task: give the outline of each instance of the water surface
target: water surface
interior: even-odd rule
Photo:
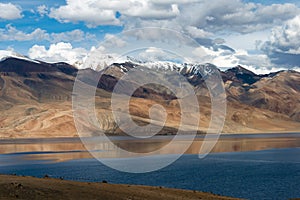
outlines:
[[[291,198],[300,197],[300,148],[292,148],[290,149],[277,149],[247,152],[219,153],[211,154],[205,158],[200,160],[197,155],[185,155],[170,166],[155,172],[140,174],[132,174],[120,172],[109,168],[103,165],[94,159],[83,159],[57,163],[49,163],[44,161],[18,164],[0,167],[0,173],[10,174],[15,173],[19,175],[28,175],[42,177],[46,174],[52,177],[62,177],[66,179],[80,181],[99,182],[106,180],[112,183],[138,184],[195,190],[211,192],[218,194],[249,199],[278,199],[282,200]],[[140,159],[141,164],[151,161],[151,157]],[[163,156],[172,156],[170,155],[160,155]]]
[[[265,136],[259,135],[242,135],[235,137],[231,135],[222,136],[213,150],[213,152],[203,159],[199,159],[197,154],[204,138],[199,137],[181,158],[167,167],[154,172],[141,174],[133,174],[116,171],[105,166],[91,156],[86,150],[79,139],[70,138],[58,139],[4,140],[0,141],[0,174],[15,174],[42,177],[46,174],[52,177],[62,177],[69,180],[97,182],[104,180],[113,183],[138,184],[205,191],[227,196],[238,197],[248,199],[286,199],[300,197],[300,134],[284,134],[276,135],[266,134]],[[115,142],[137,152],[141,146],[145,149],[157,148],[169,141],[170,136],[152,139],[146,143],[122,137],[115,138]],[[166,159],[175,155],[175,147],[155,156]],[[140,164],[144,165],[154,160],[153,156],[129,159],[139,159]],[[111,148],[108,144],[100,144],[104,151]],[[178,141],[178,145],[185,142],[184,138]]]

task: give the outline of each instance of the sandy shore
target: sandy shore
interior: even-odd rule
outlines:
[[[53,199],[87,199],[116,200],[114,199],[135,200],[149,199],[151,200],[162,199],[166,200],[185,199],[219,200],[223,199],[226,200],[236,199],[235,198],[223,197],[216,195],[195,191],[172,189],[157,187],[125,185],[120,185],[105,183],[87,183],[70,181],[48,178],[42,178],[42,179],[31,177],[25,177],[5,175],[0,175],[0,199]]]

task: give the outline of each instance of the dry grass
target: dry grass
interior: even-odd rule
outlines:
[[[138,200],[146,199],[151,200],[158,200],[162,199],[166,200],[189,199],[218,200],[232,200],[235,198],[224,197],[212,194],[195,191],[180,190],[176,189],[171,189],[160,187],[137,186],[129,185],[118,185],[105,183],[106,181],[102,183],[88,183],[68,181],[48,178],[41,179],[30,177],[24,177],[1,175],[0,178],[0,199],[6,199],[10,200],[15,199],[33,200],[36,199],[40,200],[47,199],[98,199],[113,200],[118,199],[123,200],[127,200],[131,199]]]

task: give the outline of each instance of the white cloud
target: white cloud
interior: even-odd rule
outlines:
[[[197,42],[191,38],[181,32],[171,29],[164,28],[161,26],[158,28],[154,28],[150,27],[144,28],[133,29],[126,31],[124,31],[122,35],[126,37],[123,38],[133,39],[134,43],[138,43],[141,45],[135,48],[139,48],[144,45],[148,42],[153,43],[151,44],[155,43],[157,45],[152,45],[150,46],[155,46],[162,47],[161,45],[167,44],[179,47],[180,46],[185,45],[198,46]]]
[[[20,10],[22,9],[17,6],[11,3],[0,3],[0,19],[10,20],[22,18],[21,12],[23,12]]]
[[[201,2],[201,0],[163,0],[165,1],[157,0],[151,0],[152,3],[159,5],[163,5],[178,4],[187,4],[192,3]]]
[[[118,48],[122,47],[125,47],[127,44],[127,42],[121,38],[115,35],[111,34],[106,34],[104,38],[104,40],[103,45],[106,47],[113,48],[120,47]]]
[[[271,32],[270,30],[267,30],[263,31],[259,31],[251,33],[245,34],[241,34],[239,33],[227,35],[222,36],[226,42],[226,44],[235,49],[255,50],[260,49],[259,45],[268,40],[269,37]]]
[[[166,5],[162,7],[158,6],[157,6],[149,1],[143,0],[145,1],[131,1],[132,3],[132,7],[131,5],[129,9],[120,12],[126,16],[133,17],[137,17],[146,20],[160,20],[171,19],[177,17],[180,13],[180,11],[177,4]]]
[[[49,16],[56,19],[61,22],[67,23],[72,22],[74,23],[79,22],[85,22],[89,27],[93,27],[101,25],[122,25],[128,18],[137,18],[145,20],[162,20],[171,19],[176,17],[180,14],[179,5],[194,2],[190,0],[186,0],[182,2],[177,0],[164,3],[154,0],[130,0],[126,1],[120,0],[103,0],[99,1],[93,0],[88,1],[72,0],[68,0],[65,5],[61,6],[58,8],[51,8]],[[123,21],[121,22],[117,15],[118,12],[121,13]]]
[[[214,45],[213,40],[207,38],[214,38],[220,32],[228,34],[235,32],[242,34],[248,34],[248,37],[243,38],[253,39],[254,35],[250,35],[251,33],[262,32],[272,27],[292,18],[300,13],[300,9],[296,5],[288,3],[265,5],[258,3],[247,3],[241,0],[229,0],[225,1],[219,0],[167,0],[163,1],[155,0],[130,0],[126,1],[120,0],[103,0],[99,1],[95,0],[84,1],[76,0],[68,0],[65,5],[51,9],[49,16],[63,22],[73,22],[71,23],[84,22],[88,27],[93,27],[101,25],[123,25],[125,31],[134,28],[154,27],[169,28],[188,35],[188,36],[202,40],[197,40],[201,45],[210,46]],[[158,34],[151,31],[138,31],[135,35],[138,39],[163,40],[168,40],[168,36]],[[255,46],[256,41],[243,40],[240,36],[240,41],[235,43],[238,48],[242,47],[242,43],[250,49]],[[117,13],[121,13],[119,18]]]
[[[81,30],[77,29],[70,31],[58,33],[49,33],[45,30],[38,28],[31,32],[27,33],[24,32],[16,28],[9,24],[7,25],[6,25],[5,29],[0,29],[0,41],[50,41],[54,43],[61,42],[79,42],[85,40],[95,40],[96,36],[88,33],[86,33]]]
[[[282,26],[280,27],[275,27],[272,32],[272,34],[270,40],[270,48],[275,51],[286,53],[296,54],[300,54],[300,15],[299,15],[294,18],[294,19],[290,20]]]
[[[66,23],[71,22],[75,23],[78,22],[84,22],[90,27],[101,25],[120,25],[120,21],[116,16],[116,11],[112,8],[116,8],[112,5],[120,1],[118,0],[107,1],[105,2],[101,1],[101,4],[97,3],[97,1],[93,0],[89,1],[73,0],[68,0],[66,5],[62,6],[58,8],[51,8],[49,16],[58,20],[58,21]]]
[[[29,49],[28,54],[30,58],[39,60],[47,62],[65,62],[71,64],[76,64],[76,62],[81,61],[88,56],[88,52],[86,49],[82,48],[73,48],[73,46],[69,43],[65,43],[61,42],[59,43],[50,45],[49,49],[48,49],[44,46],[35,45]]]
[[[178,60],[178,56],[175,55],[160,48],[154,47],[150,47],[145,50],[139,53],[139,54],[137,57],[138,60],[141,60],[145,62],[162,61],[171,61]]]
[[[211,0],[187,1],[180,3],[177,1],[168,0],[168,2],[155,0],[143,0],[139,2],[146,1],[145,5],[149,5],[148,12],[155,8],[156,10],[170,9],[170,4],[176,4],[180,13],[175,17],[167,19],[155,19],[136,17],[132,17],[119,10],[123,16],[120,19],[124,26],[125,31],[135,28],[156,27],[172,29],[187,35],[197,40],[200,45],[209,46],[213,46],[215,43],[213,38],[225,36],[226,39],[229,38],[228,46],[233,45],[233,48],[243,48],[249,50],[255,50],[258,40],[266,41],[268,37],[268,30],[277,25],[281,24],[285,21],[290,19],[300,13],[300,9],[295,4],[280,4],[264,5],[257,3],[246,3],[240,0],[230,0],[226,1],[216,0]],[[170,36],[161,35],[156,31],[144,31],[138,30],[135,36],[141,40],[149,39],[150,40],[162,41],[169,40]],[[240,34],[236,41],[235,36],[232,38],[226,36],[234,33]]]
[[[288,19],[292,18],[299,13],[299,9],[296,5],[292,4],[280,4],[264,5],[253,3],[245,3],[239,0],[229,0],[225,1],[217,0],[207,0],[197,4],[191,4],[182,7],[182,13],[186,13],[184,15],[180,16],[179,20],[183,23],[189,22],[195,26],[199,28],[203,28],[204,30],[217,31],[222,31],[226,30],[244,33],[254,32],[272,27],[275,24],[279,24]],[[201,12],[198,10],[201,9]]]
[[[28,41],[33,40],[38,41],[45,40],[49,40],[49,35],[46,31],[39,28],[36,29],[30,33],[25,33],[8,24],[5,29],[0,29],[0,41]]]
[[[74,30],[65,32],[57,33],[51,33],[51,40],[53,43],[62,42],[79,42],[85,40],[91,40],[95,39],[96,36],[88,33],[83,32],[82,30],[76,29]]]
[[[262,50],[266,52],[270,58],[273,64],[279,65],[291,68],[300,66],[300,31],[299,33],[300,27],[300,14],[294,18],[288,21],[281,26],[273,28],[271,36],[269,40],[262,45]]]
[[[45,5],[41,5],[37,7],[37,11],[42,17],[47,14],[48,14],[48,7]]]
[[[272,27],[277,24],[280,24],[286,20],[291,19],[300,12],[299,8],[293,4],[281,4],[263,5],[255,3],[245,3],[240,0],[229,0],[225,1],[217,0],[205,0],[197,3],[193,3],[180,6],[181,13],[176,20],[182,27],[191,26],[210,32],[223,31],[231,31],[241,33],[249,33],[264,30]]]
[[[211,48],[203,47],[197,47],[193,52],[194,57],[190,58],[188,58],[194,62],[207,63],[211,63],[221,68],[225,68],[225,69],[240,65],[254,72],[259,74],[263,74],[269,71],[275,71],[279,69],[271,64],[270,60],[267,55],[261,54],[250,54],[246,51],[241,49],[234,52],[228,50],[220,49],[216,51]]]
[[[102,25],[114,25],[123,26],[125,31],[135,28],[141,28],[134,31],[129,37],[134,37],[136,44],[135,48],[154,46],[166,49],[160,43],[173,43],[176,48],[189,44],[195,48],[191,41],[182,35],[185,34],[196,40],[202,46],[193,50],[195,61],[200,62],[210,62],[222,67],[230,67],[240,64],[251,68],[270,69],[269,66],[275,63],[275,67],[286,62],[292,66],[299,66],[300,60],[300,17],[293,18],[300,14],[300,9],[294,4],[286,3],[266,5],[258,3],[247,3],[242,0],[167,0],[163,1],[157,0],[88,0],[84,1],[78,0],[66,0],[66,4],[58,7],[47,8],[44,4],[36,8],[40,16],[47,15],[63,23],[76,23],[83,22],[89,27],[94,27]],[[55,43],[47,49],[43,46],[35,46],[30,49],[41,57],[56,60],[62,59],[71,60],[81,54],[77,50],[65,42],[80,42],[90,39],[95,39],[95,36],[85,33],[81,30],[76,30],[60,33],[49,33],[41,29],[37,29],[27,33],[19,30],[9,24],[6,28],[0,30],[0,41],[8,40],[13,41],[46,40]],[[108,49],[123,49],[128,50],[127,46],[133,47],[130,42],[111,34],[105,34],[103,46]],[[158,48],[150,47],[139,56],[150,59],[162,59],[163,52]],[[264,50],[267,55],[260,54],[252,55],[245,50],[254,50],[259,42],[264,44]],[[275,26],[279,27],[273,29],[272,37],[266,42],[268,30]],[[53,49],[62,52],[66,52],[67,57],[60,53],[51,53]],[[162,29],[142,29],[145,27],[159,27]],[[185,55],[191,53],[190,49],[183,49]],[[177,30],[171,35],[168,29]],[[66,49],[71,50],[69,55]],[[21,18],[21,12],[19,8],[19,14]],[[278,26],[285,22],[284,26]],[[237,49],[235,52],[231,47]]]
[[[30,48],[28,52],[28,56],[32,59],[40,60],[46,62],[50,63],[65,62],[74,66],[80,69],[89,68],[96,70],[100,70],[107,66],[119,61],[120,57],[118,54],[113,54],[106,52],[106,49],[102,46],[96,49],[94,46],[89,50],[82,48],[74,48],[70,43],[58,42],[60,43],[51,44],[49,48],[39,45],[35,45]]]
[[[202,29],[200,29],[194,26],[188,26],[185,28],[187,32],[191,37],[196,38],[206,38],[212,36],[213,34]]]
[[[246,52],[240,51],[242,52],[236,52],[238,53],[234,56],[238,59],[239,66],[240,65],[244,66],[252,71],[257,72],[255,73],[261,74],[267,71],[269,71],[274,67],[271,63],[270,60],[267,55],[263,54],[255,54],[253,55]]]

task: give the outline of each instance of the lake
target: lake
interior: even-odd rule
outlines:
[[[213,152],[203,159],[199,159],[197,154],[203,138],[199,136],[185,154],[175,162],[167,167],[154,172],[139,174],[120,172],[109,168],[99,162],[90,155],[78,139],[67,138],[55,139],[38,139],[0,140],[0,174],[9,174],[26,175],[42,177],[46,174],[52,177],[62,177],[69,180],[97,182],[104,180],[113,183],[137,184],[197,190],[228,196],[250,199],[286,199],[300,197],[300,134],[290,134],[238,135],[223,135],[213,150]],[[144,145],[146,149],[159,147],[171,138],[161,137]],[[138,150],[132,146],[138,146],[140,142],[120,137],[115,140],[136,151]],[[129,159],[138,159],[141,165],[154,161],[154,156]],[[158,157],[165,159],[175,156],[174,149],[162,153]]]

